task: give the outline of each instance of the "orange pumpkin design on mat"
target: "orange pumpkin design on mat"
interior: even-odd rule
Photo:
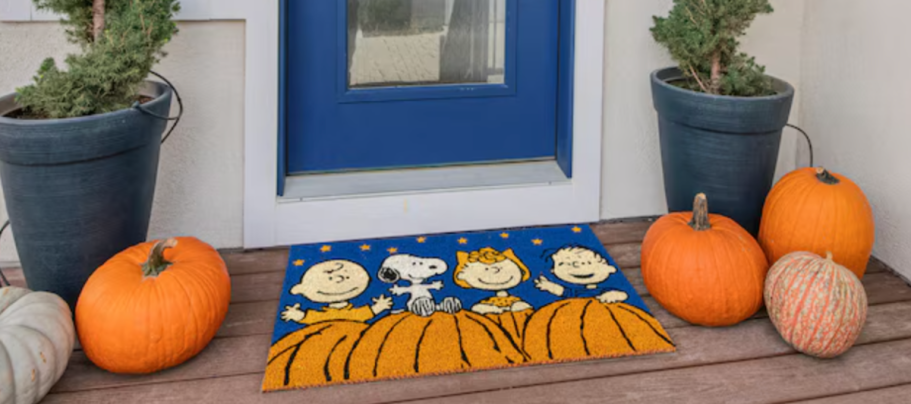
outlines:
[[[271,346],[262,389],[275,390],[304,386],[323,385],[328,383],[346,380],[345,367],[348,356],[362,333],[369,327],[365,323],[354,321],[329,321],[310,326],[286,336]]]
[[[859,278],[863,278],[872,253],[875,239],[875,225],[872,209],[862,190],[851,180],[839,174],[830,172],[822,168],[817,169],[808,168],[795,171],[786,176],[775,186],[766,200],[759,237],[759,241],[770,263],[774,263],[787,254],[801,250],[824,256],[831,251],[835,261],[851,270]]]
[[[411,313],[402,313],[389,316],[377,321],[364,333],[351,352],[346,368],[350,380],[357,381],[414,376],[424,374],[446,373],[465,370],[503,367],[524,363],[527,358],[504,331],[489,318],[464,310],[454,314],[437,312],[427,318]]]
[[[528,319],[534,312],[533,308],[521,311],[511,311],[498,314],[486,314],[485,316],[501,327],[514,342],[517,346],[521,347],[522,345],[526,324]]]
[[[575,298],[553,303],[537,311],[527,322],[523,345],[524,351],[532,362],[575,359],[590,357],[609,357],[666,352],[672,352],[676,349],[669,336],[659,323],[647,312],[625,303],[602,304],[597,298]]]

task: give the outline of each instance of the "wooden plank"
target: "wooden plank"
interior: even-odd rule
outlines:
[[[20,268],[7,268],[2,270],[4,275],[13,287],[14,286],[24,288],[26,287],[26,283],[23,272]]]
[[[288,257],[290,250],[286,248],[275,248],[277,249],[254,250],[239,252],[224,253],[222,254],[228,268],[229,272],[232,276],[268,272],[284,271],[288,265]]]
[[[646,219],[641,219],[623,222],[612,222],[599,223],[591,225],[592,230],[598,237],[603,244],[608,245],[641,242],[644,238],[647,232],[656,219],[651,218]]]
[[[641,264],[641,243],[637,242],[633,243],[608,245],[605,246],[605,247],[620,269],[633,268],[638,268]]]
[[[527,404],[561,402],[584,403],[603,403],[607,397],[611,403],[642,402],[707,403],[763,403],[792,401],[810,397],[845,394],[864,389],[883,388],[911,381],[911,339],[895,341],[857,347],[837,360],[820,360],[801,355],[790,355],[739,362],[605,378],[595,378],[564,383],[541,385],[533,387],[447,397],[432,401],[437,404],[522,402]]]
[[[76,352],[72,355],[66,372],[59,382],[53,387],[52,392],[67,392],[109,388],[113,387],[171,382],[188,379],[214,378],[263,372],[267,361],[271,337],[264,335],[243,337],[216,339],[197,357],[178,367],[148,375],[121,375],[109,373],[93,365],[83,352]]]
[[[252,335],[271,335],[275,324],[279,303],[278,299],[266,301],[236,304],[231,305],[225,320],[218,332],[215,338],[234,337]]]
[[[621,269],[631,269],[638,268],[641,263],[641,238],[652,223],[645,221],[630,222],[595,224],[593,228]],[[285,271],[287,264],[289,249],[283,248],[237,252],[227,252],[222,255],[232,276],[238,276],[281,272]],[[2,270],[14,286],[25,287],[26,285],[23,273],[20,268],[10,268]],[[871,259],[867,271],[868,275],[886,272],[892,273],[891,269],[875,257]],[[252,297],[246,296],[240,301],[247,301]],[[261,281],[273,278],[252,278]]]
[[[694,371],[694,366],[750,360],[795,353],[780,338],[768,320],[752,320],[735,327],[720,329],[688,327],[669,331],[679,346],[679,353],[628,358],[539,366],[449,376],[412,379],[261,395],[259,389],[269,339],[252,336],[217,340],[197,359],[181,367],[143,378],[113,376],[91,367],[70,369],[55,389],[54,393],[71,392],[67,394],[52,394],[46,402],[166,402],[170,401],[193,402],[305,402],[312,403],[353,402],[364,404],[447,396],[473,392],[568,382],[580,379],[609,380],[603,385],[616,386],[608,377],[628,374],[681,369],[685,372]],[[858,343],[857,351],[865,345],[911,337],[911,302],[872,306],[867,326]],[[534,394],[503,398],[491,402],[513,402],[532,399]],[[486,400],[485,395],[471,396],[470,402],[475,399]],[[602,391],[600,398],[612,396]],[[823,364],[835,364],[839,361],[828,361]],[[618,391],[627,387],[617,384]],[[639,386],[644,393],[650,388]],[[661,385],[659,377],[654,383]]]
[[[276,272],[256,273],[231,277],[231,303],[245,303],[279,299],[281,295],[285,274],[285,270]]]
[[[904,384],[897,386],[865,391],[849,394],[837,396],[828,396],[816,399],[796,402],[794,403],[809,404],[848,404],[865,403],[888,404],[907,404],[911,399],[911,384]]]

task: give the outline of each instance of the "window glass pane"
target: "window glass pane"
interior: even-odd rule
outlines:
[[[506,0],[348,0],[348,87],[353,88],[443,85],[452,84],[504,83],[506,23]]]

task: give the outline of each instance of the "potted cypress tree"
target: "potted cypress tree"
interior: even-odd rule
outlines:
[[[704,193],[713,201],[712,211],[734,219],[754,235],[758,232],[763,205],[774,179],[783,128],[788,124],[795,89],[787,83],[765,74],[765,68],[757,64],[754,59],[738,51],[739,40],[758,14],[774,12],[768,0],[676,0],[668,17],[655,17],[652,32],[655,40],[666,47],[679,66],[658,70],[651,75],[654,105],[658,113],[665,188],[669,208],[672,212],[689,210],[695,194]]]
[[[37,7],[63,15],[67,38],[81,47],[81,53],[66,57],[67,69],[59,69],[53,59],[45,60],[31,84],[19,88],[17,93],[0,97],[0,177],[21,263],[30,288],[59,294],[73,307],[83,286],[94,270],[117,253],[146,239],[155,188],[161,139],[170,111],[172,92],[167,85],[146,80],[153,66],[165,55],[162,48],[178,30],[171,17],[180,9],[176,0],[34,0]]]

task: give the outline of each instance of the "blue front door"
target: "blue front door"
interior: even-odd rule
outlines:
[[[431,166],[555,158],[557,143],[559,24],[559,0],[287,0],[285,20],[287,28],[285,107],[287,170],[289,174]]]

